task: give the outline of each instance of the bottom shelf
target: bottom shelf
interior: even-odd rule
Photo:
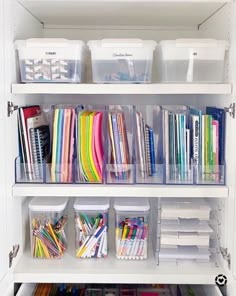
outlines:
[[[115,258],[114,252],[109,252],[109,257],[105,259],[76,259],[72,250],[67,253],[62,259],[55,260],[33,259],[29,249],[23,255],[14,270],[14,283],[41,283],[46,283],[50,282],[55,283],[60,283],[64,282],[69,283],[138,283],[149,284],[153,283],[174,284],[190,284],[215,285],[215,277],[220,274],[225,274],[223,269],[212,264],[210,265],[195,263],[185,263],[177,265],[173,263],[163,263],[157,267],[152,250],[149,251],[149,259],[141,261],[135,261],[119,260]]]

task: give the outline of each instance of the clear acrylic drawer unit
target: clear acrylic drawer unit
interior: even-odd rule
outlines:
[[[153,227],[152,232],[154,251],[156,255],[156,263],[169,261],[177,263],[193,261],[204,263],[215,262],[217,259],[217,254],[219,247],[218,241],[219,235],[219,223],[218,210],[215,209],[214,205],[203,199],[194,200],[190,199],[177,199],[172,198],[168,199],[161,199],[158,201],[153,201],[152,222]]]
[[[152,69],[153,53],[156,47],[157,43],[151,40],[131,39],[104,39],[102,40],[92,40],[88,42],[88,46],[91,51],[93,81],[96,83],[150,83],[152,79]]]
[[[116,231],[116,256],[118,259],[139,260],[147,259],[147,250],[149,227],[149,213],[150,207],[148,199],[144,198],[141,200],[136,200],[132,198],[120,199],[117,198],[114,203],[114,206],[116,218]]]
[[[32,258],[55,259],[59,259],[63,256],[67,249],[67,239],[66,235],[67,231],[67,222],[66,207],[68,202],[68,198],[60,197],[50,197],[43,199],[39,197],[34,197],[29,204],[30,226],[31,246]]]
[[[225,41],[210,39],[178,39],[176,40],[171,40],[161,41],[159,45],[158,56],[158,70],[161,82],[166,83],[223,83],[225,60],[225,54],[229,44]]]
[[[21,79],[22,82],[41,82],[78,83],[83,81],[85,60],[85,47],[83,41],[51,38],[40,38],[38,39],[19,40],[15,42],[15,46],[18,51],[20,67]]]
[[[76,250],[75,253],[77,258],[106,258],[108,254],[107,244],[108,240],[108,221],[109,199],[105,198],[91,198],[88,197],[84,198],[77,198],[74,204],[75,218],[75,246]]]

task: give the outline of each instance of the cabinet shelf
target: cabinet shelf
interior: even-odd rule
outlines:
[[[90,25],[103,26],[140,26],[140,19],[143,26],[194,26],[196,27],[203,22],[222,7],[225,3],[233,1],[231,0],[156,0],[151,0],[147,1],[143,0],[75,0],[68,1],[62,0],[53,0],[49,1],[41,0],[18,0],[29,12],[45,25],[81,25],[86,26]]]
[[[148,260],[140,261],[135,261],[117,260],[111,251],[109,257],[105,259],[89,259],[81,260],[74,257],[73,252],[67,253],[62,259],[54,260],[48,260],[32,259],[29,249],[24,254],[17,265],[14,271],[14,282],[22,282],[26,283],[33,282],[48,282],[61,283],[61,282],[72,283],[141,283],[186,284],[215,284],[215,277],[219,274],[225,274],[222,268],[217,267],[212,264],[208,266],[195,263],[184,265],[177,265],[173,263],[164,263],[160,266],[156,266],[154,257],[150,256]]]
[[[141,94],[207,94],[222,94],[227,95],[231,94],[232,90],[231,84],[61,84],[43,83],[45,84],[37,83],[27,84],[12,84],[12,93],[15,94],[97,94]]]
[[[126,185],[97,185],[93,184],[91,185],[87,184],[83,185],[55,184],[15,184],[13,187],[13,196],[69,196],[91,196],[122,197],[151,197],[155,198],[160,197],[181,197],[200,198],[204,197],[213,198],[227,198],[229,194],[228,186],[213,186],[175,185],[131,185],[133,186]]]

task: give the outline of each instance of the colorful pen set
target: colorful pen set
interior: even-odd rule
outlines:
[[[147,258],[147,247],[148,229],[148,225],[145,217],[136,217],[132,218],[125,218],[125,220],[119,221],[116,230],[116,255],[118,259],[134,259],[141,260]]]
[[[108,213],[99,213],[96,215],[90,216],[83,212],[78,212],[80,213],[76,213],[75,221],[77,234],[76,237],[76,257],[81,258],[101,258],[107,256],[107,240],[108,218]]]
[[[57,258],[61,258],[66,250],[67,246],[66,238],[65,233],[65,226],[67,222],[67,217],[63,216],[58,219],[51,219],[45,216],[41,215],[32,219],[32,250],[34,258],[45,258],[50,259]]]

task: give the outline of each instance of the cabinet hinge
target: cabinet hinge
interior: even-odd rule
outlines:
[[[228,268],[231,269],[231,256],[229,252],[228,254],[228,250],[229,249],[225,248],[220,247],[220,251],[223,258],[228,264]]]
[[[9,253],[9,268],[11,268],[13,260],[17,255],[20,247],[21,246],[17,244],[13,246],[13,248]]]
[[[18,105],[14,105],[13,102],[9,101],[7,103],[7,113],[9,118],[13,113],[14,111],[18,110]]]
[[[226,107],[224,108],[225,112],[229,113],[229,115],[233,118],[235,118],[235,103],[231,103],[229,107]]]

